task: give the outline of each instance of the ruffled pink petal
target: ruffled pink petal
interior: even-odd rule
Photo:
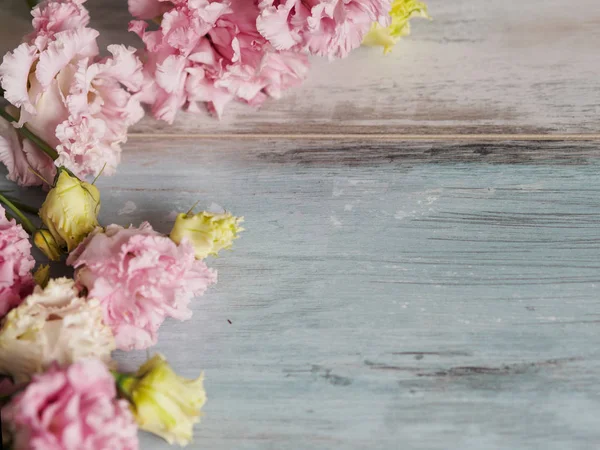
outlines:
[[[281,52],[275,53],[271,52],[266,54],[262,62],[260,72],[262,77],[266,78],[267,82],[265,88],[265,92],[270,96],[274,98],[280,98],[285,90],[298,86],[305,80],[308,75],[310,64],[306,55],[294,52]]]
[[[33,63],[38,59],[38,52],[37,48],[24,42],[16,48],[13,52],[7,52],[0,67],[0,83],[5,91],[4,96],[7,100],[15,106],[23,109],[31,114],[35,114],[35,109],[31,102],[28,91],[28,84],[29,76]]]
[[[54,0],[40,3],[33,9],[31,13],[33,17],[32,23],[34,30],[31,34],[25,37],[26,41],[35,45],[40,51],[44,50],[55,34],[62,31],[86,27],[88,25],[90,18],[88,11],[82,5],[83,1],[63,0]]]
[[[107,125],[105,121],[88,116],[83,115],[79,117],[71,117],[56,128],[56,135],[60,142],[57,148],[59,155],[55,163],[58,166],[63,166],[69,169],[77,176],[81,178],[91,175],[96,176],[104,167],[104,172],[108,175],[113,174],[120,160],[120,147],[106,145],[103,140],[107,130]]]
[[[277,50],[288,50],[299,44],[302,41],[299,30],[291,26],[291,11],[297,9],[306,16],[308,15],[306,10],[298,0],[286,0],[275,6],[273,0],[262,0],[260,3],[261,13],[258,17],[256,22],[257,28],[261,35],[267,39]]]
[[[234,98],[254,106],[260,105],[269,96],[280,96],[284,90],[300,83],[306,76],[307,60],[303,56],[293,57],[291,53],[279,58],[275,57],[274,43],[269,43],[257,28],[257,21],[268,18],[269,10],[280,19],[280,27],[293,37],[287,46],[301,51],[301,31],[306,28],[311,7],[305,6],[301,0],[261,2],[241,0],[218,1],[200,0],[179,0],[170,2],[170,9],[163,13],[160,30],[148,32],[146,23],[136,21],[130,22],[130,29],[141,37],[146,47],[144,55],[144,79],[142,90],[135,96],[145,103],[150,103],[154,117],[172,122],[178,109],[183,108],[190,111],[200,111],[199,105],[204,103],[208,110],[221,116],[226,104]]]
[[[138,429],[127,401],[117,399],[114,378],[103,363],[94,359],[87,359],[75,363],[65,368],[52,367],[42,374],[34,376],[32,381],[2,409],[3,429],[11,433],[13,448],[38,450],[87,449],[137,450],[139,445],[137,433]]]
[[[108,77],[118,82],[124,86],[129,90],[135,92],[141,88],[143,80],[142,64],[135,54],[137,49],[130,47],[126,47],[123,45],[110,45],[106,48],[112,54],[112,58],[107,58],[98,64],[98,77]]]
[[[189,306],[192,297],[203,294],[208,286],[216,282],[216,274],[202,262],[195,260],[193,247],[187,242],[177,245],[167,237],[157,233],[149,224],[145,223],[138,228],[133,227],[125,228],[115,225],[108,226],[104,232],[98,231],[88,237],[69,257],[67,263],[75,267],[77,282],[87,289],[90,296],[99,300],[103,306],[105,322],[113,329],[118,347],[125,350],[146,348],[156,343],[158,328],[168,316],[182,321],[191,318]]]
[[[165,59],[162,63],[157,66],[156,75],[156,82],[166,93],[176,93],[181,92],[185,83],[185,78],[186,74],[185,70],[186,64],[186,58],[181,56],[171,55]]]
[[[28,235],[22,227],[13,220],[8,220],[4,209],[0,205],[0,317],[4,316],[9,310],[19,305],[26,295],[30,294],[33,289],[34,284],[31,272],[35,264],[34,260],[31,254],[31,245],[28,239]]]
[[[40,54],[39,60],[36,70],[36,77],[43,87],[47,87],[59,72],[71,62],[75,58],[83,58],[97,55],[98,51],[96,42],[99,32],[95,30],[87,28],[80,28],[82,29],[68,30],[55,34],[55,40],[50,43],[45,51]]]
[[[263,0],[258,4],[261,12],[257,20],[257,26],[262,35],[277,49],[295,49],[330,58],[342,58],[348,55],[350,51],[358,47],[374,22],[378,22],[385,26],[389,22],[390,0]]]
[[[200,102],[206,103],[209,110],[215,114],[220,118],[223,115],[226,105],[234,99],[234,95],[225,88],[215,86],[215,80],[207,76],[206,71],[200,68],[192,68],[188,70],[189,75],[186,85],[186,90],[189,102],[193,103]]]

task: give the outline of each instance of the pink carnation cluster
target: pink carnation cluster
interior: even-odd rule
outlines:
[[[31,245],[28,240],[28,236],[24,229],[13,220],[7,220],[4,209],[0,205],[0,317],[4,316],[9,310],[19,305],[24,297],[32,292],[34,285],[31,271],[34,267],[35,262],[31,254]]]
[[[4,96],[14,107],[11,112],[18,117],[17,127],[25,126],[57,150],[59,158],[54,162],[30,141],[17,137],[14,129],[5,126],[0,131],[0,159],[8,168],[10,179],[22,185],[40,185],[43,181],[30,170],[38,171],[47,181],[52,182],[57,166],[64,166],[79,176],[96,175],[105,167],[105,174],[113,173],[120,159],[120,144],[126,141],[128,127],[140,120],[144,113],[140,103],[131,93],[140,90],[143,81],[142,66],[133,49],[120,45],[107,46],[111,56],[100,58],[96,42],[99,32],[87,27],[89,15],[83,4],[86,0],[52,0],[44,2],[33,9],[33,31],[19,47],[5,55],[0,68],[0,82],[5,92]]]
[[[350,52],[360,46],[365,36],[375,22],[385,26],[389,24],[389,13],[391,6],[391,0],[259,0],[260,15],[257,20],[257,27],[261,34],[278,50],[287,50],[304,51],[312,54],[329,57],[329,59],[346,57]]]
[[[6,407],[2,408],[2,416],[3,428],[12,439],[12,448],[17,449],[40,450],[59,449],[70,450],[99,450],[103,449],[120,450],[138,450],[137,426],[127,400],[116,399],[115,380],[104,364],[98,360],[83,360],[60,370],[56,365],[42,374],[34,376],[32,382],[20,393],[14,397]]]
[[[140,20],[130,22],[130,29],[141,37],[146,47],[144,55],[145,84],[139,98],[145,103],[150,104],[154,116],[171,123],[178,109],[198,110],[200,104],[205,104],[209,110],[221,116],[227,103],[235,99],[254,105],[261,105],[267,97],[279,98],[283,91],[302,82],[308,71],[308,61],[305,55],[294,52],[278,51],[257,31],[256,20],[260,13],[256,0],[129,0],[129,11]],[[143,20],[160,17],[160,30],[148,32],[148,24]]]
[[[186,241],[178,245],[167,237],[153,230],[150,224],[144,222],[139,228],[110,225],[105,230],[97,229],[69,256],[67,263],[76,268],[76,280],[80,286],[87,289],[89,298],[100,300],[104,313],[104,320],[113,330],[118,348],[125,350],[146,348],[156,343],[158,329],[167,316],[182,320],[190,319],[192,313],[188,306],[193,297],[203,294],[208,286],[216,282],[216,272],[208,268],[203,261],[196,260],[193,247]]]

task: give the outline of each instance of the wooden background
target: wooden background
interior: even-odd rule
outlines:
[[[137,224],[146,219],[167,233],[175,212],[187,209],[199,199],[202,207],[225,208],[246,217],[246,232],[231,251],[210,263],[219,269],[220,284],[196,302],[192,321],[165,323],[157,346],[184,375],[192,376],[205,369],[209,399],[193,449],[437,449],[534,449],[555,450],[600,448],[600,239],[599,78],[600,8],[596,0],[503,0],[428,0],[434,21],[414,21],[413,34],[385,58],[375,49],[361,49],[345,60],[332,63],[316,60],[307,84],[257,111],[239,104],[229,108],[222,122],[206,116],[181,114],[172,128],[148,118],[133,129],[118,175],[101,180],[103,223]],[[123,0],[88,0],[95,26],[103,31],[103,42],[140,44],[124,31],[128,19]],[[14,47],[30,26],[22,0],[0,2],[0,51]],[[123,368],[134,369],[147,356],[142,352],[118,355]],[[144,434],[141,449],[167,449],[161,440]],[[21,191],[32,202],[42,200],[41,191]],[[3,179],[0,189],[13,188]]]

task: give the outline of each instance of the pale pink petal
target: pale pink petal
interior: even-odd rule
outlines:
[[[19,305],[25,296],[29,295],[33,289],[34,284],[31,272],[35,264],[34,260],[31,254],[31,245],[29,241],[27,232],[14,220],[8,220],[4,209],[0,205],[0,317],[4,316],[9,310]]]
[[[138,91],[141,87],[143,80],[142,64],[135,54],[137,49],[130,47],[126,47],[123,45],[110,45],[106,48],[114,56],[105,59],[99,63],[98,77],[109,77],[121,84],[131,91]]]
[[[138,429],[127,401],[117,399],[114,378],[103,363],[94,359],[79,361],[65,368],[51,367],[47,372],[35,376],[30,384],[22,391],[11,399],[8,405],[2,409],[3,430],[11,435],[13,448],[37,450],[73,450],[78,449],[101,450],[137,450],[139,446],[138,437]]]
[[[33,171],[35,171],[50,182],[54,179],[55,167],[52,160],[32,143],[28,140],[21,139],[12,125],[4,121],[0,121],[0,160],[8,169],[8,179],[22,186],[36,186],[45,184]]]
[[[97,55],[96,39],[99,35],[98,31],[87,28],[79,28],[81,29],[69,30],[58,33],[54,36],[55,40],[50,43],[45,51],[40,54],[39,60],[36,70],[36,77],[44,88],[48,86],[57,74],[75,58],[83,58]]]
[[[128,0],[128,6],[130,14],[135,17],[146,20],[156,18],[160,16],[167,11],[169,7],[168,3],[160,0]]]
[[[289,55],[279,59],[272,56],[275,52],[274,45],[259,33],[256,20],[268,19],[268,11],[278,14],[279,26],[292,36],[289,46],[301,50],[302,39],[300,33],[305,27],[311,9],[298,0],[261,2],[241,0],[216,1],[202,0],[179,0],[169,2],[170,10],[163,12],[160,29],[156,31],[148,31],[145,23],[137,21],[130,22],[130,29],[141,37],[146,47],[144,70],[145,77],[142,89],[137,96],[140,100],[151,105],[153,115],[157,118],[172,122],[178,109],[183,108],[190,111],[200,111],[199,104],[204,103],[208,110],[221,116],[226,104],[234,98],[257,107],[269,96],[281,96],[283,91],[301,82],[306,76],[307,60],[303,57],[293,57]],[[302,16],[299,21],[298,10]]]
[[[31,11],[33,18],[32,23],[34,30],[31,34],[25,37],[26,41],[35,45],[40,51],[44,50],[49,42],[53,39],[55,34],[62,31],[86,27],[90,19],[88,11],[82,5],[83,1],[63,0],[55,0],[51,1],[42,2]]]
[[[104,173],[109,175],[114,173],[119,162],[121,149],[118,145],[111,146],[106,144],[103,140],[107,130],[107,125],[105,121],[88,116],[83,115],[78,117],[71,117],[56,128],[56,135],[60,142],[57,148],[59,156],[55,162],[57,166],[63,166],[69,169],[77,176],[82,178],[89,175],[96,176],[104,167]]]
[[[330,58],[343,58],[360,45],[364,37],[375,21],[385,25],[389,22],[390,0],[263,0],[258,4],[261,12],[257,20],[257,27],[261,34],[277,49],[295,49]]]
[[[30,96],[35,99],[36,114],[28,117],[26,125],[29,130],[48,143],[50,146],[55,147],[59,142],[56,137],[55,130],[58,124],[65,120],[69,114],[61,88],[60,78],[51,80],[47,87],[43,87],[33,76],[30,83]]]
[[[99,230],[88,237],[69,257],[67,263],[76,269],[76,279],[81,286],[86,288],[90,295],[100,301],[104,309],[104,321],[112,327],[119,348],[124,350],[145,348],[156,343],[158,329],[167,316],[183,321],[191,317],[191,311],[188,305],[193,297],[204,293],[208,286],[216,282],[216,273],[202,262],[195,259],[193,247],[187,241],[177,246],[171,239],[158,233],[145,223],[138,228],[133,227],[125,228],[115,225],[108,226],[105,231]]]
[[[162,63],[157,66],[156,75],[156,81],[158,85],[168,93],[176,93],[181,91],[185,82],[185,75],[186,57],[172,55],[165,59]]]
[[[16,48],[13,52],[7,52],[0,67],[0,83],[5,91],[4,96],[8,101],[18,108],[23,107],[24,110],[35,115],[35,109],[31,102],[28,92],[28,84],[29,76],[33,63],[38,59],[38,52],[36,47],[23,43]]]
[[[261,12],[256,21],[258,31],[278,50],[287,50],[292,48],[301,42],[301,38],[299,30],[293,28],[290,24],[291,8],[303,8],[298,0],[286,0],[275,7],[272,0],[262,0],[260,4]]]

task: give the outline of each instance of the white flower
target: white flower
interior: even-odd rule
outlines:
[[[25,299],[21,305],[9,312],[4,321],[0,330],[0,373],[11,375],[16,383],[28,381],[32,374],[41,372],[54,362],[60,365],[70,364],[82,358],[95,357],[108,364],[112,363],[110,355],[115,348],[115,343],[111,330],[102,321],[103,314],[99,302],[79,297],[73,280],[65,278],[49,280],[48,285],[43,289],[38,285],[32,294]]]

